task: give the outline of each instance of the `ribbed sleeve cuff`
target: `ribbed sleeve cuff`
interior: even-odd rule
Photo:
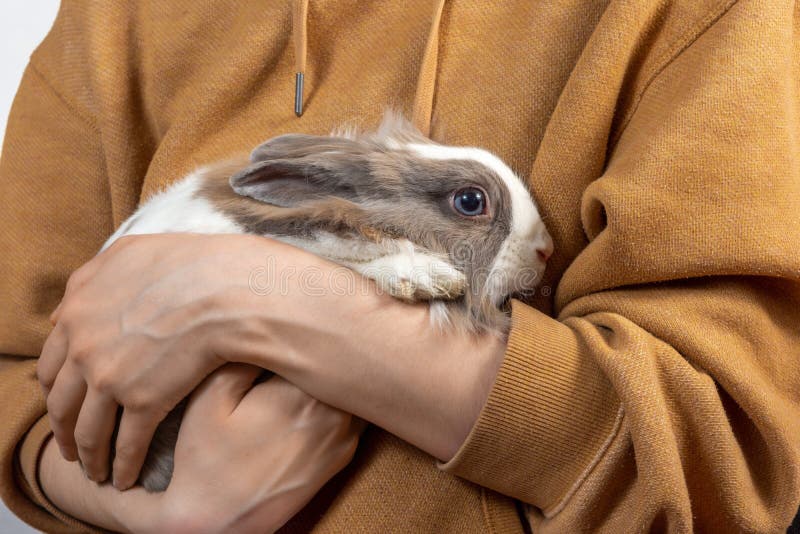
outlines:
[[[512,304],[512,326],[504,359],[486,403],[473,429],[454,457],[439,467],[451,473],[540,508],[548,515],[556,513],[599,460],[620,425],[621,411],[613,389],[576,334],[570,327],[515,300]]]

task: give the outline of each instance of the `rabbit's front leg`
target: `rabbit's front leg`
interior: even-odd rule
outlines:
[[[453,300],[464,294],[466,287],[466,278],[464,274],[440,256],[413,247],[380,257],[368,262],[354,265],[351,267],[364,276],[375,281],[379,289],[399,299],[410,301]]]

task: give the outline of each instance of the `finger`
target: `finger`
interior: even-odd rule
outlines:
[[[113,483],[114,487],[120,490],[128,489],[136,483],[145,460],[151,442],[156,429],[163,418],[155,417],[149,413],[134,411],[130,409],[124,409],[121,419],[115,447],[115,453],[112,470]]]
[[[228,417],[236,408],[263,370],[255,366],[244,364],[227,364],[212,373],[195,391],[191,396],[184,417],[185,422],[201,427],[222,417]]]
[[[48,396],[55,382],[57,375],[63,366],[67,355],[68,345],[68,339],[63,325],[56,325],[46,340],[37,363],[37,377],[46,397]]]
[[[116,421],[118,406],[113,398],[99,393],[95,390],[89,390],[79,414],[76,424],[74,437],[81,462],[88,477],[95,482],[103,482],[108,478],[109,470],[109,462],[110,444]]]
[[[82,376],[71,362],[67,362],[58,373],[51,391],[47,397],[47,408],[54,436],[61,450],[62,456],[69,461],[74,461],[78,459],[77,447],[74,438],[75,425],[86,393],[86,384]]]

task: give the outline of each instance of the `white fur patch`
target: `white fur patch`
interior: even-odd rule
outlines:
[[[429,303],[430,317],[430,321],[433,326],[443,331],[447,330],[453,326],[453,322],[449,311],[445,302],[438,300],[434,300]]]
[[[383,256],[363,265],[352,265],[353,269],[367,277],[376,280],[379,286],[394,296],[408,300],[452,299],[464,293],[466,281],[465,276],[449,263],[436,256],[415,251],[411,245],[394,254]]]
[[[312,239],[278,236],[274,238],[306,250],[340,264],[376,282],[379,288],[396,297],[408,300],[452,299],[464,293],[466,281],[465,276],[444,258],[420,249],[408,240],[384,240],[377,243],[355,238],[342,237],[328,232],[321,232]]]
[[[166,190],[151,197],[131,216],[117,230],[106,242],[100,250],[104,250],[123,235],[134,235],[181,232],[216,234],[225,233],[243,233],[243,229],[230,218],[215,209],[209,201],[196,195],[201,181],[202,169],[189,175],[172,185]]]

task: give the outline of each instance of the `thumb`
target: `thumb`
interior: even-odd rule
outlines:
[[[190,396],[184,417],[184,422],[189,423],[192,419],[202,420],[226,418],[234,411],[241,400],[252,387],[254,382],[263,370],[255,365],[237,364],[225,364],[207,377]]]

